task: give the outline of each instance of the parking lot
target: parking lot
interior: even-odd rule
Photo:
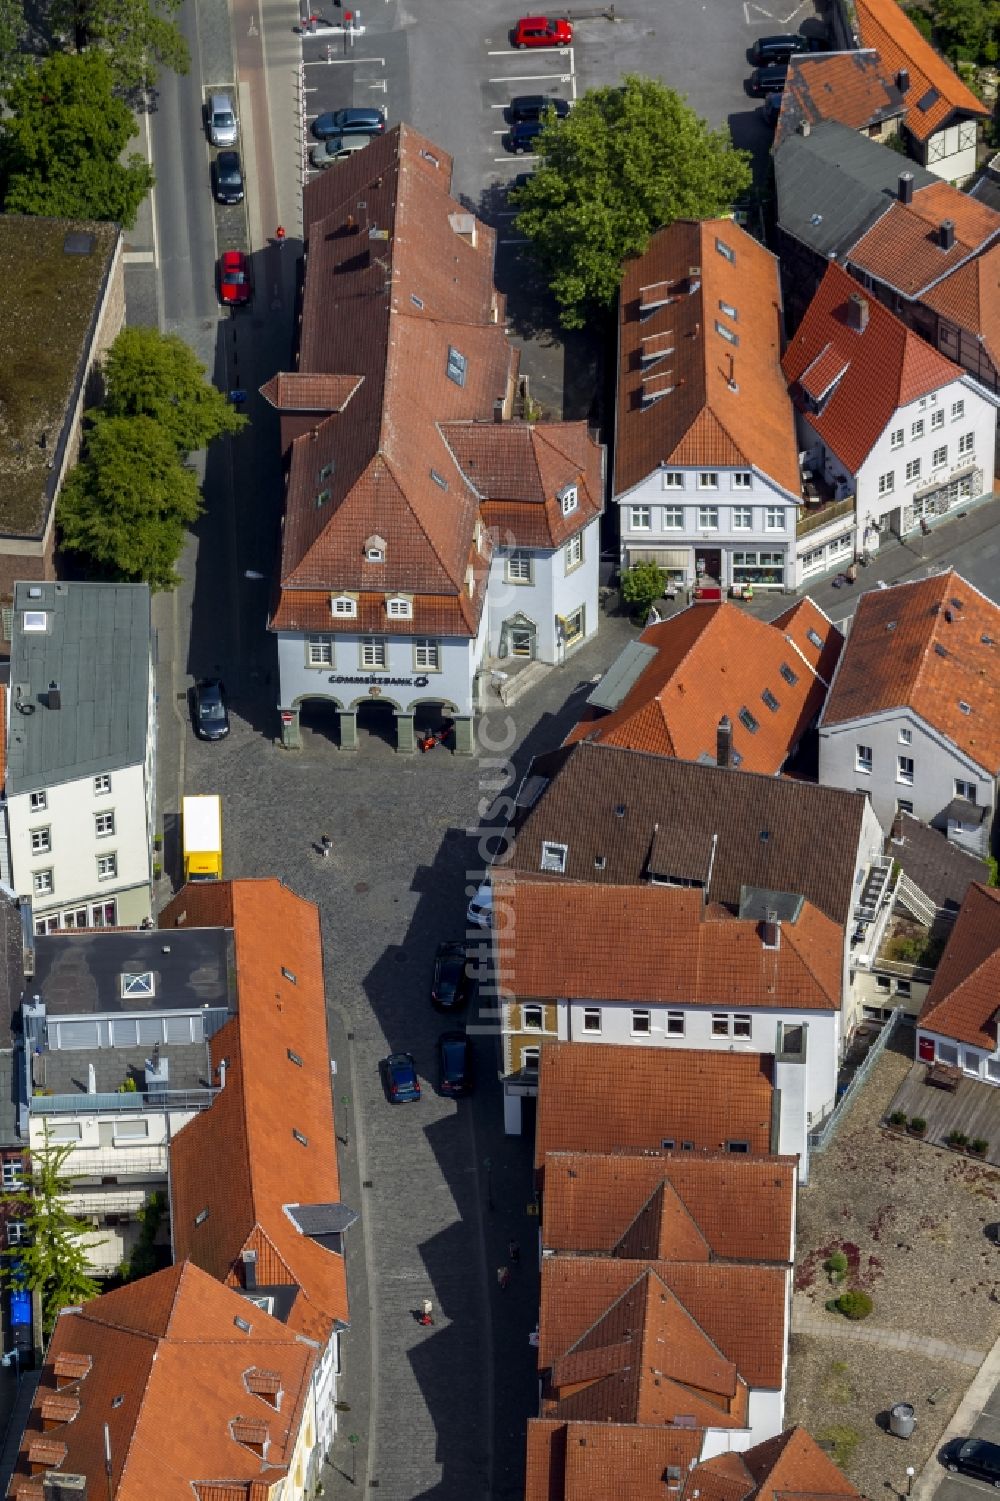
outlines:
[[[994,1492],[994,1488],[982,1480],[959,1474],[949,1474],[943,1470],[941,1480],[934,1493],[935,1501],[981,1501],[982,1495]],[[972,1425],[968,1433],[963,1433],[961,1437],[974,1437],[1000,1444],[1000,1386],[992,1391],[982,1412]]]

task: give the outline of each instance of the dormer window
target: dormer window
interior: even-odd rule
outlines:
[[[413,618],[413,602],[409,596],[387,596],[386,605],[387,614],[390,618],[409,619]]]
[[[576,484],[566,486],[559,492],[558,497],[563,515],[567,516],[573,513],[578,507],[579,500],[578,495],[578,488]]]
[[[364,555],[367,562],[372,563],[381,563],[385,561],[387,545],[384,538],[376,534],[366,539],[364,546]]]
[[[565,844],[550,842],[543,842],[542,846],[540,866],[541,870],[556,873],[565,873],[568,848]]]
[[[448,350],[446,371],[447,377],[460,387],[464,387],[466,382],[467,366],[467,359],[463,354],[450,345]]]
[[[334,616],[345,618],[355,618],[357,614],[357,600],[355,596],[345,594],[331,596],[331,611]]]

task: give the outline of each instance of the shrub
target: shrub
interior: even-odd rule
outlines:
[[[826,1310],[832,1313],[839,1312],[839,1298],[833,1298],[826,1300],[825,1305]]]
[[[842,1314],[849,1319],[858,1320],[868,1317],[873,1310],[873,1303],[871,1297],[861,1289],[852,1289],[842,1294],[837,1300],[837,1307]]]
[[[925,1119],[920,1117],[912,1117],[909,1123],[909,1127],[910,1131],[919,1136],[924,1135],[927,1127],[927,1123]]]
[[[661,597],[666,584],[666,574],[655,562],[643,561],[622,572],[621,579],[621,594],[624,601],[631,607],[634,614],[644,618],[655,600]]]
[[[831,1281],[835,1283],[841,1281],[846,1274],[849,1265],[847,1256],[841,1251],[833,1251],[824,1264],[824,1268],[830,1276]]]
[[[953,1148],[965,1148],[969,1140],[968,1136],[964,1133],[958,1130],[951,1130],[945,1138],[946,1143]]]
[[[895,1110],[889,1115],[889,1123],[895,1127],[905,1127],[908,1122],[908,1118],[904,1111]]]
[[[969,1145],[969,1150],[974,1154],[978,1156],[985,1156],[989,1146],[988,1140],[981,1138],[974,1138]]]

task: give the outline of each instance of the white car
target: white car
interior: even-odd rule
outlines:
[[[310,160],[314,168],[324,169],[351,156],[354,152],[364,149],[370,142],[371,136],[367,134],[348,134],[329,137],[317,143],[310,151]]]
[[[493,905],[492,890],[488,881],[480,884],[471,900],[467,909],[467,923],[482,928],[491,928],[493,918]]]

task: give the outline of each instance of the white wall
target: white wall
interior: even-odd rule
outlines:
[[[1000,1086],[1000,1047],[990,1052],[985,1049],[972,1047],[923,1028],[917,1028],[916,1057],[922,1061],[939,1061],[960,1066],[967,1077]],[[933,1059],[925,1058],[921,1051],[921,1040],[934,1045],[935,1053]]]
[[[419,703],[439,699],[455,705],[459,716],[473,713],[473,680],[476,666],[475,643],[467,637],[439,637],[441,670],[433,671],[416,667],[413,636],[378,636],[387,643],[387,667],[380,671],[361,666],[361,634],[332,634],[326,637],[333,645],[333,666],[312,667],[307,664],[307,634],[278,633],[278,652],[282,706],[290,707],[302,699],[317,697],[334,701],[341,708],[353,708],[370,698],[370,684],[381,686],[380,699],[410,713]]]
[[[977,130],[975,121],[963,121],[949,125],[931,135],[923,146],[921,161],[931,173],[951,183],[962,183],[974,176],[976,171]]]
[[[111,772],[111,793],[95,795],[93,775],[46,787],[47,809],[33,812],[28,792],[8,799],[8,821],[13,884],[18,895],[31,898],[35,917],[78,903],[106,900],[138,887],[145,887],[145,916],[149,916],[150,848],[150,794],[146,784],[143,765]],[[112,853],[117,856],[117,877],[98,881],[97,857]],[[34,893],[33,873],[51,868],[55,887],[50,895]],[[51,851],[32,854],[31,830],[50,829]],[[114,812],[115,834],[97,837],[95,816]]]
[[[735,1429],[711,1428],[706,1430],[701,1458],[705,1460],[726,1452],[740,1452],[779,1434],[783,1429],[784,1391],[751,1388],[748,1395],[748,1427]]]
[[[598,628],[598,571],[600,551],[599,522],[595,520],[584,528],[580,536],[583,555],[579,565],[567,568],[568,545],[555,549],[516,549],[531,558],[531,583],[516,582],[508,577],[508,562],[512,548],[498,547],[494,552],[490,572],[487,603],[489,618],[489,650],[491,657],[500,655],[503,622],[519,615],[527,617],[536,627],[536,659],[548,663],[557,663],[562,660],[563,646],[557,630],[556,617],[569,618],[582,606],[584,611],[584,639],[591,637]]]

